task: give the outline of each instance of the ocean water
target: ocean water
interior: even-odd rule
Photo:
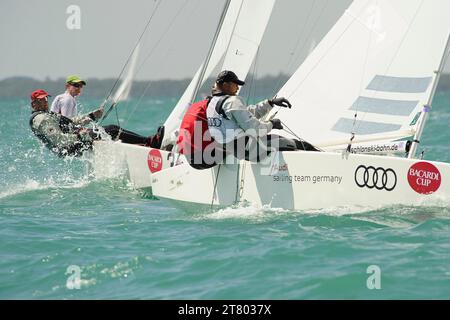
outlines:
[[[124,177],[96,180],[90,173],[87,159],[59,159],[42,146],[27,127],[30,110],[27,99],[0,100],[0,298],[5,299],[450,299],[450,205],[443,207],[384,207],[377,210],[360,208],[327,208],[314,212],[292,212],[269,208],[257,209],[249,205],[228,208],[207,214],[188,214],[156,199],[149,199],[129,186]],[[422,141],[426,148],[425,159],[450,162],[450,93],[439,92]],[[170,111],[176,99],[134,101],[121,105],[118,117],[124,127],[146,135],[152,133]],[[85,112],[100,101],[82,101]]]

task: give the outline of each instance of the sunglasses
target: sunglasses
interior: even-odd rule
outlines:
[[[83,86],[83,84],[81,83],[69,83],[70,85],[75,87],[78,88],[82,88]]]

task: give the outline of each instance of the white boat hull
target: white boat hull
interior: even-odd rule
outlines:
[[[125,171],[128,178],[134,188],[151,192],[151,180],[152,174],[159,171],[170,167],[170,152],[139,145],[127,144],[119,141],[115,142],[101,141],[95,141],[93,151],[93,169],[94,175],[98,178],[111,178],[123,173]]]
[[[450,165],[446,163],[430,162],[411,159],[381,156],[351,154],[344,156],[338,153],[297,151],[280,153],[279,163],[267,168],[262,165],[243,161],[238,165],[222,165],[208,170],[196,170],[185,164],[173,167],[152,175],[153,194],[158,197],[170,200],[183,207],[198,204],[209,206],[228,206],[241,202],[249,202],[257,206],[265,206],[290,210],[310,210],[339,207],[355,206],[372,207],[395,205],[439,205],[448,205],[450,198]]]

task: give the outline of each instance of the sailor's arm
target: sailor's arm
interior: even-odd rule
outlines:
[[[90,122],[95,120],[95,118],[88,117],[90,116],[88,115],[78,115],[80,116],[76,116],[71,119],[75,125],[83,126],[89,124]]]
[[[272,128],[272,123],[259,120],[247,107],[238,96],[234,96],[229,98],[224,102],[223,109],[228,117],[231,119],[232,118],[236,121],[237,125],[245,131],[252,130],[250,129],[256,130],[256,134],[259,136],[263,136],[267,134]]]
[[[268,99],[266,99],[260,102],[255,105],[251,105],[247,106],[247,109],[258,119],[260,119],[267,115],[272,109],[272,106],[269,104]]]
[[[103,109],[99,109],[95,110],[86,115],[82,115],[72,118],[72,121],[77,125],[83,125],[81,126],[88,124],[92,121],[96,121],[101,118],[101,117],[103,114]]]

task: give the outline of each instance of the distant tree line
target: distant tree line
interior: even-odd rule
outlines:
[[[65,90],[65,79],[61,78],[56,80],[47,79],[43,81],[25,77],[12,77],[0,81],[0,98],[9,98],[28,97],[29,93],[36,89],[43,89],[54,96],[61,93]],[[191,79],[183,79],[179,80],[136,81],[134,81],[130,95],[137,98],[144,97],[154,97],[158,98],[173,97],[180,97],[187,87]],[[242,95],[263,96],[276,92],[287,80],[289,76],[283,75],[277,76],[267,76],[259,79],[255,79],[251,76],[247,77],[247,85],[243,87]],[[115,82],[115,79],[97,79],[87,79],[87,85],[83,90],[83,96],[86,98],[105,98],[109,93]],[[204,86],[200,89],[200,95],[210,94],[210,90],[214,82],[213,78],[206,81]],[[121,84],[119,83],[116,88]],[[278,88],[274,87],[278,85]]]
[[[0,98],[11,98],[28,97],[30,92],[36,89],[44,89],[54,96],[63,92],[65,80],[63,78],[55,80],[46,79],[42,81],[26,77],[12,77],[0,81]],[[180,97],[190,82],[190,78],[180,80],[134,81],[130,96],[137,98],[144,97],[162,98],[169,97]],[[247,77],[247,82],[241,91],[240,95],[244,97],[268,97],[276,93],[288,79],[287,75],[281,74],[277,76],[267,76],[260,78],[256,78],[251,75]],[[115,79],[87,79],[87,86],[82,93],[85,98],[105,98],[109,93],[115,82]],[[438,89],[440,91],[450,91],[450,74],[444,74],[441,78]],[[211,87],[215,80],[211,78],[206,81],[204,86],[200,89],[200,96],[209,94]]]

